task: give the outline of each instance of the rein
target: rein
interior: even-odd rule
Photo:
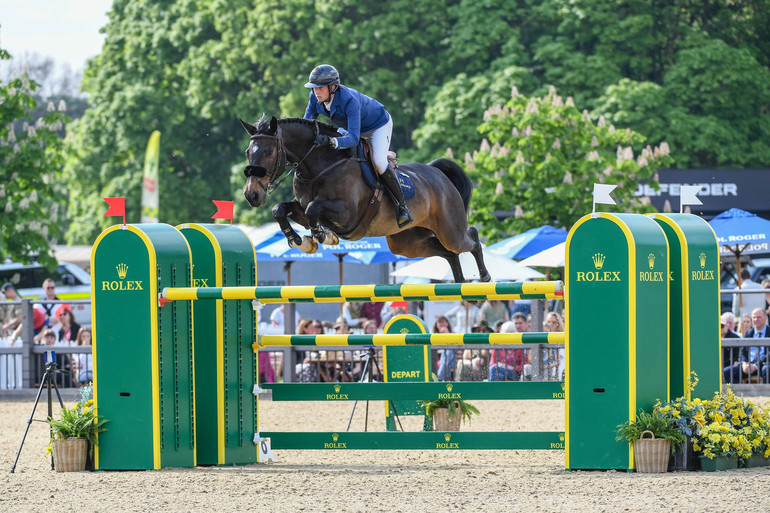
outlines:
[[[266,192],[268,196],[274,192],[282,183],[286,179],[293,173],[298,180],[309,185],[313,188],[313,197],[315,194],[314,185],[317,180],[337,166],[349,159],[342,159],[334,163],[323,170],[314,177],[310,178],[306,178],[300,175],[299,167],[310,155],[317,147],[314,143],[302,158],[295,162],[290,161],[287,157],[288,153],[284,146],[282,137],[281,128],[279,127],[276,135],[262,134],[251,135],[250,140],[265,139],[270,139],[277,142],[278,150],[278,158],[275,166],[268,176],[268,185]],[[248,165],[243,172],[247,178],[253,176],[258,178],[267,174],[259,171],[259,166]],[[292,166],[292,170],[288,173],[284,174],[280,179],[275,182],[273,181],[284,172],[287,166],[287,162]],[[316,136],[320,133],[318,122],[314,122],[314,132]]]

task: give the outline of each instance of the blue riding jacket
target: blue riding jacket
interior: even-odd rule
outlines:
[[[329,117],[337,125],[348,131],[344,136],[335,138],[339,149],[357,146],[361,134],[369,133],[383,126],[388,122],[389,116],[384,106],[377,101],[349,87],[339,85],[336,91],[329,112],[322,103],[317,100],[313,92],[310,92],[309,99],[304,118],[313,120],[322,114]]]

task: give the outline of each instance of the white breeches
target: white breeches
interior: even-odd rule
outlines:
[[[393,125],[392,118],[388,114],[388,120],[386,124],[375,130],[362,135],[361,137],[368,140],[371,148],[373,164],[378,174],[381,174],[386,171],[388,163],[387,158],[387,154],[389,149]]]

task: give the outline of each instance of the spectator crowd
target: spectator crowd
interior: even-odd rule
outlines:
[[[739,290],[756,291],[767,290],[767,293],[752,293],[734,294],[732,311],[721,314],[721,340],[748,339],[765,339],[770,337],[770,329],[768,329],[768,315],[770,315],[770,279],[763,279],[761,284],[753,281],[747,269],[741,272]],[[770,383],[770,348],[757,342],[754,346],[722,346],[723,382],[732,384],[747,383]]]

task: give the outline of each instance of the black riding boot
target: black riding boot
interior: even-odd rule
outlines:
[[[408,208],[405,203],[404,196],[397,178],[391,164],[388,164],[388,166],[384,172],[380,176],[382,182],[392,198],[396,206],[396,215],[398,226],[400,228],[412,222],[413,218]]]

